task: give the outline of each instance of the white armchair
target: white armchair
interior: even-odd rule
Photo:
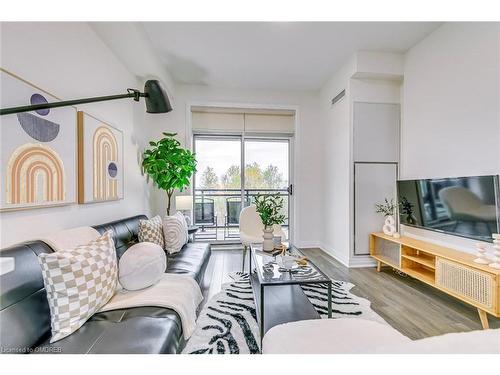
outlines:
[[[263,243],[263,232],[264,226],[260,217],[256,210],[256,205],[251,205],[246,207],[241,210],[239,220],[239,232],[241,241],[244,247],[243,256],[243,264],[242,271],[244,267],[247,250],[252,243]],[[281,236],[283,240],[286,237],[280,225],[274,225],[274,236]]]

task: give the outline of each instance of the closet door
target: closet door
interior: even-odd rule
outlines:
[[[355,102],[353,108],[353,142],[354,176],[354,255],[369,255],[369,233],[381,230],[384,220],[383,215],[375,213],[375,204],[383,202],[385,198],[396,198],[396,184],[399,153],[400,104]]]
[[[354,255],[369,255],[369,234],[372,232],[380,232],[384,222],[384,216],[375,212],[375,204],[383,202],[385,198],[391,199],[396,197],[397,163],[355,163],[354,168],[355,181],[354,186]]]

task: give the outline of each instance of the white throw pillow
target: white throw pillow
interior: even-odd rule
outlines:
[[[121,257],[119,263],[119,280],[122,287],[128,290],[137,290],[146,288],[156,283],[163,275],[166,269],[167,263],[166,255],[161,246],[150,242],[143,242],[131,246]]]
[[[38,258],[40,264],[51,315],[52,336],[50,342],[55,342],[69,335],[80,328],[92,315],[108,302],[115,292],[118,280],[118,271],[115,248],[112,231],[107,231],[101,236],[94,240],[70,250],[62,250],[51,253],[41,253]]]
[[[170,216],[165,216],[163,222],[163,231],[165,242],[165,250],[170,254],[174,253],[179,252],[187,241],[188,237],[187,226],[186,222],[182,214],[178,212],[174,215]]]
[[[179,218],[179,220],[181,220],[184,227],[185,235],[185,240],[184,244],[188,243],[189,237],[188,229],[188,225],[186,219],[186,217],[180,212],[176,212],[176,216],[177,214]]]

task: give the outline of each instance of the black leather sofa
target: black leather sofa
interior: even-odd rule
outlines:
[[[158,307],[143,307],[117,310],[96,314],[91,318],[77,331],[60,341],[50,344],[50,313],[40,268],[37,258],[38,254],[54,251],[42,241],[29,241],[0,250],[0,257],[15,257],[15,270],[0,277],[0,349],[2,353],[115,353],[119,354],[138,353],[179,353],[185,345],[180,318],[174,310]],[[168,257],[166,273],[189,274],[201,285],[211,252],[210,245],[202,243],[187,243],[179,253]],[[137,242],[138,221],[146,216],[140,215],[100,225],[94,226],[101,234],[111,228],[114,232],[118,258],[132,245]]]

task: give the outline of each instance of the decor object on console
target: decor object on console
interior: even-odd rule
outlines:
[[[283,208],[283,199],[279,193],[273,194],[262,194],[258,193],[254,198],[256,210],[260,217],[264,226],[263,233],[264,231],[263,251],[270,251],[274,250],[273,234],[274,230],[273,225],[280,225],[284,223],[285,215],[281,213]]]
[[[477,258],[475,259],[474,260],[475,263],[483,264],[487,264],[491,263],[488,259],[485,253],[486,253],[486,248],[485,244],[481,243],[476,243],[477,253]]]
[[[41,253],[38,257],[42,270],[42,274],[51,313],[51,324],[52,332],[51,343],[59,340],[78,330],[89,318],[108,302],[115,292],[118,280],[118,271],[115,247],[113,237],[113,232],[109,230],[95,240],[68,251],[62,250],[51,253]]]
[[[164,275],[167,265],[167,260],[165,252],[162,247],[154,243],[148,242],[142,242],[133,245],[123,254],[119,261],[119,281],[122,287],[128,290],[138,290],[146,288],[158,282]]]
[[[76,172],[74,167],[76,163],[76,112],[74,108],[69,107],[52,111],[47,109],[3,116],[0,131],[0,210],[14,210],[39,207],[56,206],[70,204],[76,202]],[[54,96],[4,69],[0,69],[1,92],[6,94],[1,96],[1,107],[12,106],[27,103],[45,103],[49,100],[59,99]]]
[[[394,215],[396,211],[397,207],[392,198],[390,202],[386,197],[385,202],[381,204],[375,204],[377,214],[378,213],[383,213],[386,218],[382,230],[386,235],[393,236],[397,233],[396,230]],[[398,235],[399,237],[399,232]]]
[[[385,221],[383,227],[383,232],[388,235],[393,236],[396,232],[394,216],[387,216],[385,219]]]
[[[190,178],[196,171],[196,161],[195,156],[190,150],[180,147],[180,142],[175,139],[176,133],[169,133],[163,132],[164,137],[157,142],[151,141],[149,143],[151,147],[144,152],[142,165],[144,170],[157,186],[159,188],[166,191],[168,199],[166,215],[170,215],[171,202],[171,198],[176,188],[181,191],[190,184]]]
[[[163,230],[163,222],[161,217],[158,215],[148,220],[143,219],[139,220],[138,237],[139,242],[150,242],[159,245],[163,249],[165,248],[165,244]]]
[[[493,241],[494,245],[493,246],[495,250],[494,253],[494,262],[489,264],[489,266],[496,269],[500,269],[500,234],[493,234]]]
[[[78,202],[82,204],[87,203],[118,200],[123,198],[123,135],[122,131],[82,111],[78,111]]]
[[[370,255],[377,260],[377,271],[380,271],[383,264],[387,265],[435,288],[451,295],[477,308],[483,329],[489,328],[487,313],[500,318],[500,270],[487,265],[474,262],[475,256],[470,254],[431,243],[403,236],[397,239],[382,233],[371,233],[370,238]]]

